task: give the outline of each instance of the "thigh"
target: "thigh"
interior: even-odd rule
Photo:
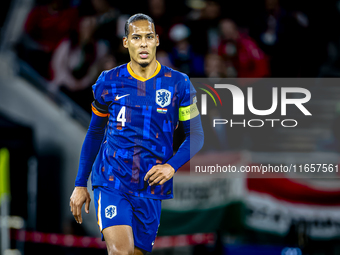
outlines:
[[[98,187],[94,189],[94,196],[96,212],[97,222],[100,230],[103,235],[103,230],[109,227],[116,226],[124,225],[132,227],[132,207],[130,203],[127,199],[125,195],[118,190],[102,187]],[[102,239],[105,240],[105,238],[102,234]]]
[[[133,236],[132,227],[127,225],[120,225],[116,226],[113,226],[105,228],[102,232],[103,236],[104,236],[108,252],[109,255],[112,254],[134,254],[134,241]]]
[[[135,198],[131,200],[133,207],[133,211],[132,226],[134,238],[134,243],[135,247],[139,248],[143,253],[139,254],[145,254],[145,251],[151,252],[154,244],[155,239],[157,235],[158,229],[160,223],[161,207],[161,200],[150,199],[146,198]]]

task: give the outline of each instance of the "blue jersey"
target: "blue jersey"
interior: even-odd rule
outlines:
[[[185,121],[195,117],[199,114],[196,105],[196,92],[187,75],[161,65],[157,61],[157,70],[148,80],[133,73],[128,63],[108,71],[104,71],[99,77],[93,88],[95,100],[92,105],[93,112],[101,117],[109,116],[105,135],[100,149],[92,168],[92,186],[104,186],[117,189],[136,196],[158,199],[167,199],[173,197],[173,178],[161,185],[150,187],[143,177],[154,165],[166,163],[173,155],[173,134],[179,120]]]

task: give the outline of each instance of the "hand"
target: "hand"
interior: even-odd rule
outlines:
[[[89,211],[90,203],[91,200],[90,195],[87,189],[87,187],[75,187],[75,188],[70,198],[70,203],[71,211],[77,223],[81,224],[82,222],[81,210],[84,203],[86,203],[85,206],[85,211],[88,215]]]
[[[147,173],[144,178],[144,181],[147,181],[147,179],[150,186],[155,185],[161,185],[172,178],[175,172],[175,170],[171,165],[167,164],[160,164],[152,167]]]

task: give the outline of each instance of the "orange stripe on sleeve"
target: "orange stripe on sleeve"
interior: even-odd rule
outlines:
[[[108,113],[103,113],[99,112],[91,103],[92,109],[92,110],[97,116],[102,117],[106,117],[110,114]]]

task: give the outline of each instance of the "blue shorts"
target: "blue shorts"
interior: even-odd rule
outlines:
[[[161,200],[139,197],[134,196],[120,191],[120,190],[104,187],[94,187],[94,196],[97,221],[100,231],[110,226],[123,225],[128,225],[132,227],[135,246],[146,251],[151,252],[158,230],[160,222],[161,208]],[[101,239],[104,240],[103,234]]]

